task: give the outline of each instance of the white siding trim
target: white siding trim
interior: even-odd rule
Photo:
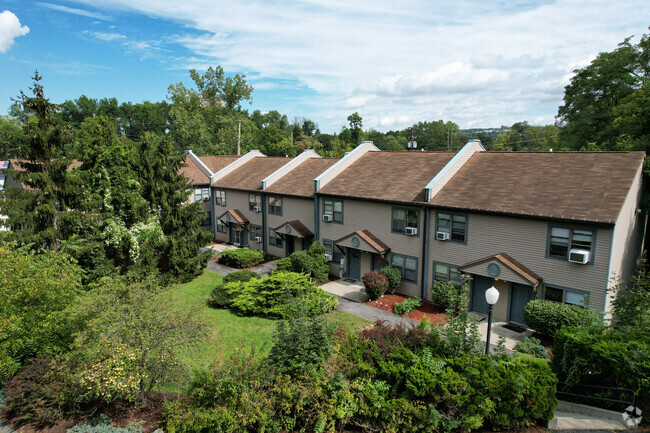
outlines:
[[[193,153],[192,150],[187,150],[186,153],[189,157],[199,168],[204,174],[210,178],[212,177],[214,173],[206,166],[200,158]]]
[[[372,141],[365,141],[358,146],[353,150],[345,155],[345,156],[315,179],[315,192],[318,192],[319,189],[323,187],[332,180],[339,174],[355,162],[365,154],[370,151],[380,151],[380,149],[375,146]]]
[[[262,180],[262,191],[269,187],[283,177],[289,173],[305,161],[312,158],[323,158],[311,149],[305,150],[299,155]]]
[[[464,165],[471,157],[474,153],[484,151],[486,151],[479,140],[469,140],[467,144],[447,163],[429,183],[425,188],[427,202],[434,198],[437,194],[453,177]]]

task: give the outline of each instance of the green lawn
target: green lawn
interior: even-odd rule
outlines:
[[[240,317],[227,310],[211,309],[206,303],[212,289],[224,277],[206,269],[202,274],[192,281],[169,291],[166,294],[173,303],[184,309],[189,309],[195,313],[196,317],[205,322],[207,326],[207,338],[196,348],[185,353],[184,360],[194,368],[207,366],[226,358],[239,348],[249,350],[253,347],[261,354],[267,354],[272,344],[272,338],[277,321],[258,317]],[[324,316],[329,320],[339,325],[350,329],[364,327],[370,324],[368,320],[344,312],[334,311]]]

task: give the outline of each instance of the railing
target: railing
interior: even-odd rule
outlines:
[[[581,384],[570,386],[568,386],[566,382],[558,382],[558,386],[562,385],[566,388],[577,391],[576,393],[564,391],[556,391],[557,396],[562,395],[608,402],[613,403],[619,403],[626,406],[633,406],[633,413],[636,413],[636,395],[634,391],[630,389],[618,388],[602,386]],[[602,390],[631,394],[631,401],[594,396],[582,393],[581,392],[583,388],[595,390]]]

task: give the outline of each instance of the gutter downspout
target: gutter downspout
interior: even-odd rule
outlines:
[[[424,239],[423,240],[423,251],[422,258],[423,256],[422,271],[422,301],[426,300],[427,287],[428,267],[429,237],[430,209],[426,207],[424,208],[425,214],[423,220],[424,229],[423,232]]]
[[[210,187],[211,198],[210,203],[211,201],[211,227],[212,231],[213,241],[216,240],[216,226],[217,222],[216,211],[216,205],[214,189]]]
[[[267,254],[267,237],[266,206],[267,198],[266,194],[262,193],[261,192],[262,210],[262,242],[263,252]]]

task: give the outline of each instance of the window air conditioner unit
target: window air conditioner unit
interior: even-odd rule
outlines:
[[[332,261],[333,259],[332,254],[328,253],[325,253],[325,257],[327,261]]]
[[[253,209],[254,212],[261,212],[261,207],[259,206],[254,206]]]
[[[323,221],[327,222],[331,222],[332,220],[332,215],[330,214],[323,214],[322,219]]]
[[[405,229],[405,233],[408,235],[414,236],[412,235],[417,235],[418,231],[418,229],[414,227],[406,227]]]
[[[576,249],[571,249],[569,253],[568,260],[569,262],[581,264],[588,264],[590,256],[590,251],[586,250]]]
[[[205,202],[209,200],[209,197],[205,197],[201,200]]]
[[[449,240],[449,233],[440,231],[437,231],[436,234],[436,239],[441,241],[445,241]]]
[[[263,239],[259,236],[255,236],[254,239],[255,242],[260,243],[262,240]]]

